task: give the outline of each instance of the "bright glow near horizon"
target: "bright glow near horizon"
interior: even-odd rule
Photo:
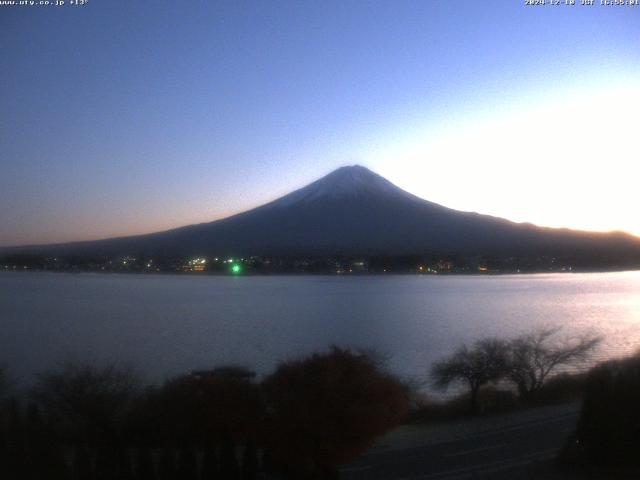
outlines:
[[[542,101],[526,103],[518,102],[510,106],[501,105],[439,128],[426,128],[424,134],[399,145],[389,145],[382,151],[374,152],[374,164],[395,183],[421,197],[452,208],[489,214],[520,222],[526,221],[543,226],[562,227],[599,231],[623,230],[640,236],[640,217],[636,212],[638,204],[637,169],[638,162],[637,131],[637,114],[640,110],[640,91],[635,83],[602,84],[600,88],[559,94]]]

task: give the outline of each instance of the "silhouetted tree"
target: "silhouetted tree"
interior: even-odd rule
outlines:
[[[126,449],[122,442],[117,442],[112,444],[107,444],[99,446],[96,450],[95,471],[95,478],[98,480],[131,480],[133,477],[133,473],[130,459]]]
[[[270,475],[276,473],[277,469],[273,456],[271,448],[267,447],[263,452],[260,465],[260,471],[266,475]]]
[[[182,446],[178,452],[178,477],[182,480],[197,480],[197,457],[195,449],[189,446]]]
[[[111,445],[103,445],[96,449],[95,462],[95,476],[97,480],[111,480],[116,477],[117,469],[117,458],[116,449]]]
[[[470,403],[469,408],[471,413],[478,413],[478,394],[481,387],[489,383],[497,381],[506,374],[507,358],[507,346],[504,341],[493,338],[477,341],[471,349],[464,345],[451,356],[441,361],[437,362],[432,366],[430,375],[433,384],[436,388],[445,389],[453,383],[463,383],[469,388],[470,396]]]
[[[7,446],[7,462],[5,465],[7,476],[12,479],[19,479],[28,478],[28,469],[26,453],[26,444],[24,420],[21,406],[14,397],[9,402],[8,409]]]
[[[61,453],[55,437],[53,433],[47,426],[44,421],[37,405],[30,404],[27,410],[26,423],[27,461],[30,473],[29,478],[36,480],[44,478],[59,479],[64,475],[64,467],[62,463]]]
[[[383,372],[365,355],[355,354],[348,350],[334,348],[327,354],[317,354],[305,359],[287,362],[280,365],[275,373],[263,381],[269,413],[268,448],[277,466],[284,466],[297,478],[316,476],[327,466],[333,467],[351,460],[371,446],[375,438],[398,424],[406,413],[408,404],[407,391],[404,385],[392,376]]]
[[[89,452],[86,447],[76,447],[73,459],[73,480],[93,480],[93,469]]]
[[[201,476],[202,480],[215,480],[220,478],[218,460],[215,449],[212,444],[208,444],[205,448],[203,456],[202,469]]]
[[[11,381],[8,372],[6,368],[0,366],[0,401],[3,401],[8,393],[12,382]]]
[[[158,476],[160,480],[178,480],[178,478],[175,464],[174,451],[168,447],[163,449],[160,457],[159,466],[159,474]]]
[[[130,457],[124,444],[125,443],[120,442],[116,447],[115,457],[116,459],[116,473],[115,480],[131,480],[134,478],[134,474],[132,465]]]
[[[509,343],[507,363],[507,378],[514,383],[521,398],[525,400],[532,400],[548,378],[558,367],[575,365],[585,361],[601,341],[599,337],[591,335],[586,335],[573,339],[557,340],[557,334],[560,328],[545,328],[516,338]]]
[[[258,386],[253,382],[251,377],[219,374],[214,371],[209,374],[197,374],[183,376],[170,380],[159,390],[150,394],[147,401],[140,405],[138,418],[142,423],[137,429],[143,431],[156,431],[155,438],[161,438],[177,446],[187,443],[202,446],[216,442],[224,432],[228,432],[235,440],[242,441],[256,438],[262,421],[263,413],[263,406]]]
[[[236,444],[229,432],[225,432],[222,439],[220,449],[220,478],[226,480],[237,480],[239,477],[239,467],[236,452]]]
[[[165,413],[160,401],[160,389],[154,386],[150,386],[142,390],[140,394],[134,397],[124,419],[124,434],[130,439],[132,443],[138,446],[144,446],[148,448],[155,447],[166,444],[168,439],[172,438],[169,428],[170,423],[163,417]]]
[[[584,399],[577,429],[575,446],[582,448],[584,455],[584,460],[605,466],[625,466],[640,467],[639,447],[640,429],[640,354],[627,359],[608,361],[597,366],[590,371],[586,381]]]
[[[145,444],[138,449],[136,457],[135,466],[136,476],[137,480],[155,480],[156,478],[153,459],[152,454],[149,448]]]
[[[8,434],[8,430],[5,424],[4,414],[5,414],[4,410],[0,406],[0,465],[3,465],[6,471],[8,468],[9,459],[9,455],[8,448],[9,450]]]
[[[139,388],[138,380],[131,370],[113,365],[101,367],[68,363],[59,370],[41,374],[32,392],[33,397],[62,431],[78,440],[94,442],[113,439],[120,431],[126,413]]]
[[[249,442],[246,446],[244,450],[242,458],[241,475],[241,480],[256,480],[259,466],[257,449],[254,442]]]

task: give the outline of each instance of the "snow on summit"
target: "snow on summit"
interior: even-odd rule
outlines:
[[[352,165],[339,168],[320,179],[274,202],[272,206],[289,206],[299,202],[306,203],[322,200],[334,200],[373,195],[399,195],[409,198],[416,198],[410,194],[397,187],[383,177],[360,165]]]

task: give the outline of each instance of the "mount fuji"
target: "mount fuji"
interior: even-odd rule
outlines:
[[[307,186],[260,207],[213,222],[187,226],[158,233],[94,241],[21,248],[15,250],[78,255],[119,255],[123,254],[172,255],[399,255],[411,254],[520,256],[527,255],[588,256],[640,263],[640,238],[622,232],[600,233],[538,227],[531,224],[513,222],[491,216],[453,210],[417,197],[401,189],[382,177],[362,166],[341,167]]]

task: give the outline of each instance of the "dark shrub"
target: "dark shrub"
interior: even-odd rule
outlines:
[[[197,460],[197,454],[194,447],[182,447],[178,453],[177,467],[178,475],[181,480],[197,480],[197,473],[198,469]]]
[[[176,467],[174,453],[171,448],[164,448],[161,453],[159,463],[158,474],[159,480],[178,480],[177,470]]]
[[[263,415],[262,402],[258,385],[253,382],[252,377],[244,375],[217,374],[215,370],[205,375],[200,372],[175,378],[169,381],[161,388],[148,390],[135,405],[129,420],[129,427],[133,436],[144,443],[170,445],[177,447],[188,445],[202,447],[206,445],[216,446],[227,431],[237,441],[254,440],[258,437]]]
[[[371,446],[375,438],[398,424],[406,416],[408,405],[408,393],[406,387],[393,377],[381,371],[367,355],[355,354],[348,350],[334,348],[330,353],[314,355],[308,358],[284,363],[264,383],[269,419],[268,445],[275,464],[285,466],[299,478],[306,478],[325,470],[334,471],[332,467],[351,460]]]
[[[93,469],[89,451],[84,447],[77,447],[74,452],[72,470],[73,480],[91,480],[93,477]]]
[[[258,454],[256,446],[254,442],[249,442],[246,446],[243,453],[242,460],[241,476],[241,480],[256,480],[257,478],[259,465],[258,458]]]
[[[574,374],[562,373],[548,379],[545,383],[539,390],[534,401],[540,404],[551,404],[572,401],[576,401],[583,398],[586,378],[586,373],[578,373]]]
[[[231,435],[227,433],[223,437],[220,449],[220,477],[225,480],[238,480],[240,471],[236,454],[236,445]]]
[[[590,371],[586,380],[584,402],[577,429],[576,442],[584,452],[588,460],[597,464],[614,466],[627,465],[640,465],[640,356],[635,356],[627,359],[610,361],[599,365]]]
[[[215,449],[211,445],[207,445],[204,451],[202,463],[202,470],[201,474],[203,480],[214,480],[220,478],[218,461]]]
[[[138,449],[135,462],[136,472],[136,476],[138,480],[155,480],[156,476],[155,475],[154,463],[152,453],[148,447],[144,446]]]

